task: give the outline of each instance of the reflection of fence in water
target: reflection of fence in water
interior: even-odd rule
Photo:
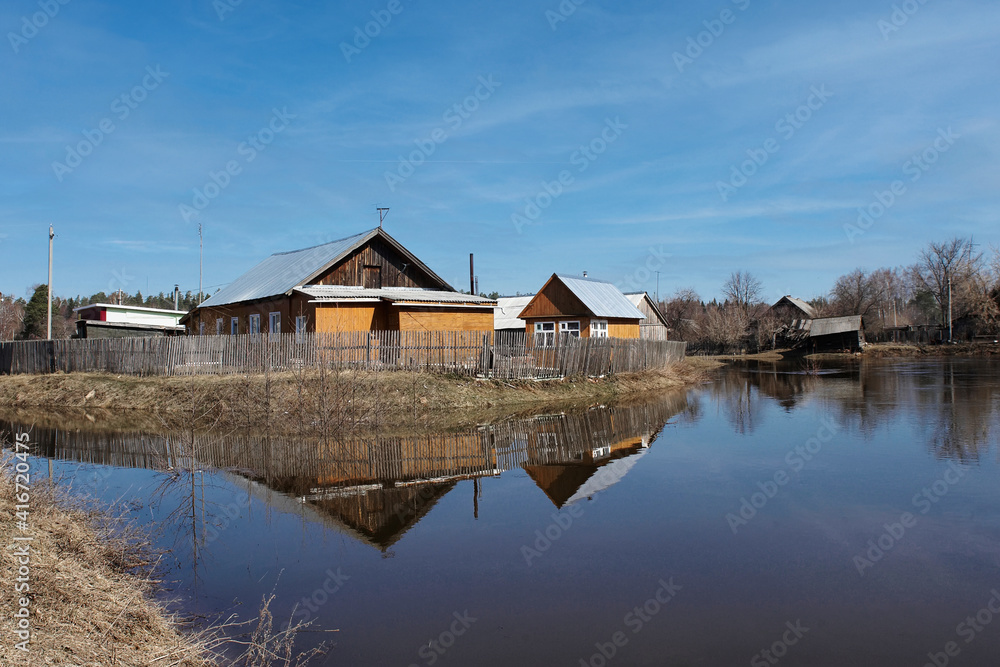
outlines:
[[[685,342],[608,338],[576,338],[567,334],[557,336],[551,345],[538,346],[522,333],[483,331],[364,331],[357,332],[220,336],[195,336],[0,342],[0,373],[37,374],[56,372],[102,372],[143,376],[158,375],[220,374],[259,372],[264,370],[287,371],[320,367],[377,370],[420,370],[512,379],[559,377],[574,375],[596,376],[661,368],[684,359]]]

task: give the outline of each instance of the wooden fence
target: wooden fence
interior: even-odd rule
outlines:
[[[576,375],[597,376],[662,368],[684,359],[686,342],[609,338],[577,338],[567,334],[559,335],[552,345],[536,345],[521,332],[465,331],[422,332],[372,331],[360,332],[218,336],[145,337],[110,339],[80,339],[0,343],[0,374],[34,374],[61,372],[101,372],[142,376],[161,375],[220,374],[292,370],[321,367],[375,370],[417,370],[509,379],[554,378]]]

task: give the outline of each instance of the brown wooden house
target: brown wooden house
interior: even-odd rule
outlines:
[[[374,330],[411,331],[488,331],[493,329],[493,300],[458,292],[380,227],[363,233],[314,247],[272,255],[206,300],[181,320],[190,334],[212,335],[231,334],[369,331]]]
[[[518,317],[526,322],[526,334],[534,337],[536,344],[549,345],[555,341],[556,334],[566,334],[578,337],[603,337],[640,338],[640,325],[646,318],[616,286],[610,283],[587,278],[554,274],[531,300]]]

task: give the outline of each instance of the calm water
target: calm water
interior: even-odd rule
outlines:
[[[996,448],[1000,407],[1000,363],[981,360],[929,360],[831,366],[810,373],[790,365],[751,365],[722,371],[712,384],[640,404],[522,420],[459,433],[355,437],[324,443],[262,436],[202,434],[194,442],[195,475],[170,471],[190,469],[191,437],[182,435],[108,434],[35,428],[41,454],[53,458],[54,475],[103,500],[133,499],[133,515],[156,528],[160,547],[172,549],[167,573],[187,609],[210,615],[232,612],[250,616],[263,595],[275,590],[277,618],[315,619],[314,630],[338,629],[337,634],[306,633],[301,642],[336,641],[324,665],[773,665],[993,665],[1000,654],[1000,559],[1000,473]]]

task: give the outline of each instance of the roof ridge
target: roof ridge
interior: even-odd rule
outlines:
[[[374,228],[363,232],[338,239],[337,239],[307,247],[286,251],[272,253],[271,257],[278,256],[287,255],[314,249],[324,246],[343,242],[347,240],[364,236],[378,230],[380,228]]]

